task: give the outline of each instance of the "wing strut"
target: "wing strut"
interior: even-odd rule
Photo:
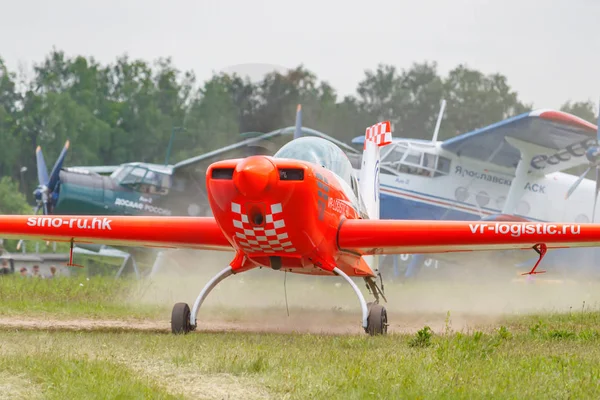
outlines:
[[[517,166],[515,173],[515,177],[511,184],[505,203],[502,210],[502,214],[515,214],[516,212],[517,204],[524,194],[527,181],[530,164],[533,158],[533,152],[531,152],[527,145],[522,143],[522,142],[512,138],[507,138],[506,141],[514,147],[520,150],[521,158]]]
[[[84,266],[83,265],[75,264],[73,262],[73,257],[74,241],[75,240],[71,239],[70,244],[70,250],[69,261],[66,265],[66,266],[71,267],[75,267],[84,268]]]
[[[533,248],[539,255],[540,256],[538,260],[534,266],[531,271],[521,274],[524,275],[529,275],[545,273],[546,272],[545,270],[541,271],[536,271],[536,269],[542,260],[545,255],[547,251],[547,245],[543,243],[539,243],[541,244],[536,244]]]

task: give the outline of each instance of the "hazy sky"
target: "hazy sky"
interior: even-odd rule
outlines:
[[[461,63],[488,73],[499,72],[507,76],[511,86],[519,92],[521,99],[541,108],[557,108],[567,100],[597,100],[600,96],[600,0],[495,0],[418,0],[342,1],[308,0],[291,2],[283,0],[162,0],[1,0],[2,18],[0,26],[0,54],[14,71],[21,62],[28,67],[44,58],[54,46],[70,55],[92,56],[106,64],[126,52],[132,57],[153,60],[161,56],[172,56],[175,66],[184,70],[193,69],[200,80],[208,79],[213,71],[246,68],[233,66],[247,63],[294,67],[301,63],[334,86],[342,94],[353,93],[365,70],[375,68],[379,61],[407,69],[414,62],[437,61],[441,74]]]

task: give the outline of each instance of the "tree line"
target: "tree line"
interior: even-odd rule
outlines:
[[[442,97],[448,102],[438,138],[443,140],[532,109],[534,105],[524,103],[501,73],[486,74],[460,64],[444,76],[439,75],[436,62],[415,63],[407,69],[381,64],[374,70],[366,70],[353,95],[341,97],[332,86],[302,65],[283,73],[273,71],[257,82],[235,74],[219,73],[200,83],[192,71],[179,71],[168,57],[151,62],[123,56],[104,66],[91,57],[78,56],[67,57],[64,52],[54,49],[30,71],[9,71],[0,56],[0,176],[5,177],[0,184],[0,213],[22,212],[22,194],[12,194],[15,190],[26,193],[29,203],[33,202],[31,193],[37,184],[35,148],[41,146],[50,170],[66,140],[70,139],[72,145],[65,165],[113,165],[129,161],[164,162],[171,131],[176,130],[170,161],[175,162],[239,141],[241,132],[266,132],[293,125],[296,105],[301,102],[303,109],[303,125],[321,131],[346,142],[362,134],[367,126],[384,119],[393,120],[396,137],[431,139]],[[566,98],[562,109],[595,123],[595,105],[590,101],[572,102]]]

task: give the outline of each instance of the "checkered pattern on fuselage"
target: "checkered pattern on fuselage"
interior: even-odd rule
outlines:
[[[275,204],[269,206],[270,213],[265,215],[265,221],[263,226],[252,226],[249,221],[248,216],[242,212],[242,208],[240,204],[232,202],[231,209],[234,215],[233,224],[237,241],[245,253],[270,253],[285,252],[290,253],[296,251],[288,237],[287,229],[283,217],[281,203]]]

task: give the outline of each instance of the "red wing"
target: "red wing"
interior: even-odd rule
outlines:
[[[210,217],[182,217],[106,216],[54,216],[2,215],[0,219],[0,237],[4,238],[45,240],[58,242],[63,241],[78,243],[96,243],[110,245],[138,247],[184,248],[229,251],[233,250],[232,246],[222,232],[215,219]]]
[[[479,222],[457,221],[418,221],[384,220],[347,220],[342,224],[338,237],[339,249],[366,254],[441,253],[446,252],[515,249],[531,249],[534,245],[544,243],[549,248],[580,247],[593,247],[600,246],[600,224],[525,223],[521,222]]]

